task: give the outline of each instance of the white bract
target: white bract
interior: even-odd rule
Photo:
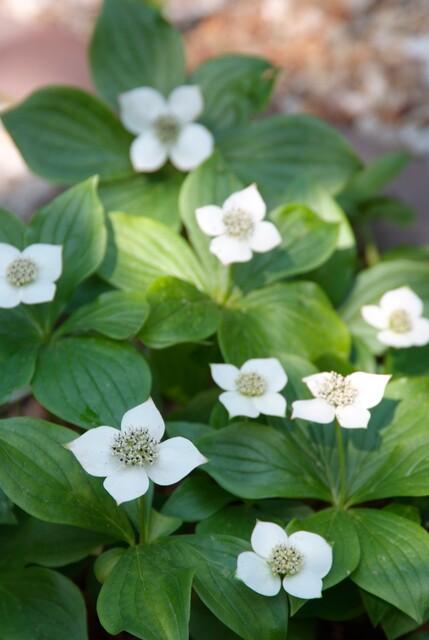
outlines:
[[[252,551],[242,553],[238,556],[236,576],[250,588],[261,595],[274,596],[279,593],[282,585],[286,592],[293,596],[305,599],[320,598],[322,594],[322,578],[328,574],[332,566],[332,548],[321,535],[303,531],[299,531],[288,536],[284,530],[277,524],[268,522],[258,522],[253,531],[251,538]]]
[[[284,417],[286,410],[286,399],[279,393],[287,383],[287,376],[280,362],[275,358],[249,359],[240,369],[230,364],[210,364],[213,381],[226,391],[220,395],[219,400],[227,409],[231,418],[237,416],[258,417],[260,413],[268,415]]]
[[[0,308],[12,308],[17,306],[21,303],[30,304],[36,304],[50,301],[54,298],[56,290],[56,281],[60,278],[62,271],[62,246],[40,243],[31,245],[22,251],[9,244],[0,243]]]
[[[190,473],[193,469],[207,461],[191,441],[183,437],[174,437],[160,442],[166,428],[162,417],[151,398],[147,401],[126,412],[122,419],[120,430],[107,426],[101,426],[90,430],[66,445],[75,456],[85,471],[91,475],[105,478],[104,487],[118,504],[135,499],[145,494],[149,487],[149,479],[161,486],[174,484]]]
[[[378,305],[366,305],[362,307],[361,312],[363,317],[367,323],[379,330],[377,337],[380,342],[389,346],[400,348],[425,345],[429,343],[429,320],[422,316],[424,308],[422,300],[408,287],[401,287],[383,294]]]
[[[197,223],[205,234],[214,237],[210,244],[210,251],[225,265],[240,262],[247,262],[252,258],[253,252],[263,253],[271,250],[280,244],[282,239],[279,232],[273,223],[264,220],[266,213],[266,205],[255,184],[234,193],[225,200],[222,207],[211,205],[201,207],[196,210]]]
[[[212,154],[214,144],[212,135],[204,125],[193,122],[203,111],[203,97],[199,86],[185,86],[175,88],[166,100],[161,93],[151,87],[140,87],[119,95],[120,116],[122,123],[129,131],[137,136],[131,145],[130,154],[132,164],[135,170],[141,172],[152,172],[158,170],[170,159],[173,165],[180,170],[189,171],[198,166]]]
[[[341,426],[345,428],[366,428],[370,419],[371,415],[368,409],[373,408],[381,402],[387,384],[391,375],[372,374],[361,372],[356,372],[346,376],[332,371],[314,374],[303,379],[309,389],[313,395],[315,399],[294,401],[292,405],[292,418],[300,418],[311,422],[324,423],[330,423],[336,418]]]

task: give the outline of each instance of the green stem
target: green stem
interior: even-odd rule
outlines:
[[[145,496],[142,496],[139,500],[139,534],[140,532],[139,538],[140,544],[144,544],[147,542],[148,534],[148,522],[146,504],[145,500]]]
[[[364,232],[363,233],[365,241],[365,259],[368,266],[371,267],[378,263],[380,260],[380,256],[376,241],[371,227],[367,224],[364,228]]]
[[[153,486],[151,485],[146,493],[139,500],[139,542],[142,544],[148,543],[149,538],[151,513],[153,494]]]
[[[338,422],[336,422],[336,439],[338,455],[340,477],[339,479],[340,481],[338,499],[338,504],[340,507],[344,505],[344,502],[346,490],[346,468],[345,453],[342,430]]]

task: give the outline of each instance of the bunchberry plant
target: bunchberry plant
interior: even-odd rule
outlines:
[[[234,640],[293,640],[346,637],[352,628],[370,639],[372,625],[390,640],[415,632],[429,617],[429,535],[427,530],[429,485],[429,263],[425,249],[406,248],[381,256],[369,234],[369,222],[379,215],[402,216],[407,207],[378,192],[404,164],[398,153],[364,166],[338,132],[313,117],[297,115],[256,119],[268,103],[277,71],[266,61],[246,56],[223,56],[187,73],[181,37],[145,0],[105,0],[90,47],[90,64],[101,100],[77,89],[58,87],[43,89],[1,116],[31,169],[60,184],[76,183],[34,214],[29,224],[0,209],[0,637],[5,640],[84,640],[121,634],[145,640]]]

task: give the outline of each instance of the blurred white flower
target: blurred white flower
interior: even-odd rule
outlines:
[[[321,535],[303,531],[299,531],[288,536],[284,530],[277,524],[268,522],[257,522],[251,537],[251,544],[253,551],[241,553],[238,557],[236,575],[241,580],[251,589],[262,595],[269,596],[275,596],[280,590],[282,585],[286,592],[293,596],[305,599],[320,598],[322,594],[322,578],[328,574],[332,566],[332,548]]]
[[[267,358],[265,359],[249,359],[240,369],[230,364],[210,364],[213,381],[226,391],[220,395],[219,400],[227,409],[231,418],[237,416],[258,417],[260,413],[268,415],[283,417],[286,411],[286,399],[279,393],[287,383],[287,376],[280,362],[275,358]]]
[[[215,236],[210,245],[210,251],[225,265],[238,262],[245,262],[250,260],[254,252],[264,253],[271,250],[281,243],[281,236],[274,224],[268,221],[263,220],[266,214],[266,206],[256,186],[251,184],[250,186],[229,196],[221,207],[213,205],[204,206],[196,210],[196,216],[199,226],[206,235]]]
[[[149,479],[162,486],[174,484],[190,473],[193,469],[207,461],[191,441],[183,437],[174,437],[164,442],[160,442],[165,430],[165,425],[162,417],[150,397],[147,401],[126,412],[122,418],[121,430],[107,426],[102,426],[90,430],[66,445],[75,456],[86,472],[97,477],[105,477],[104,487],[118,504],[135,499],[145,494],[149,487]]]
[[[292,418],[298,418],[317,423],[330,423],[336,418],[341,426],[345,428],[366,428],[370,419],[371,415],[368,409],[373,408],[381,402],[387,384],[391,375],[372,374],[361,372],[355,372],[345,377],[335,372],[322,372],[307,377],[303,379],[315,399],[295,401],[292,405]]]
[[[212,135],[204,125],[192,122],[203,112],[203,97],[199,86],[184,85],[174,89],[167,100],[155,89],[148,87],[140,87],[119,95],[120,117],[123,124],[131,133],[138,135],[131,145],[130,155],[134,170],[142,172],[153,172],[159,169],[170,159],[173,165],[180,170],[189,171],[198,166],[212,154],[214,144]]]
[[[12,308],[17,306],[21,303],[30,304],[36,304],[50,301],[54,298],[56,290],[55,282],[60,278],[62,271],[62,245],[41,244],[32,244],[22,251],[9,244],[0,243],[0,308]]]
[[[362,307],[361,314],[367,323],[379,330],[377,337],[380,342],[389,346],[400,348],[425,345],[429,343],[429,320],[423,317],[423,301],[408,287],[401,287],[384,294],[377,305],[366,305]]]

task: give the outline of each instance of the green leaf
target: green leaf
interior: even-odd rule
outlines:
[[[303,176],[288,185],[284,202],[304,204],[317,214],[325,222],[339,224],[339,230],[336,250],[326,262],[320,266],[311,274],[311,278],[320,284],[335,306],[341,303],[348,294],[353,284],[354,275],[356,268],[356,244],[354,234],[347,216],[327,190],[305,176]]]
[[[284,640],[287,629],[287,602],[284,592],[273,598],[263,597],[249,589],[235,577],[237,557],[240,552],[249,549],[249,543],[227,536],[179,536],[156,544],[134,547],[122,559],[111,574],[112,582],[108,581],[102,588],[99,603],[99,614],[103,624],[109,632],[116,633],[133,625],[132,633],[136,634],[136,623],[141,634],[144,628],[144,609],[139,608],[143,620],[138,619],[133,610],[135,565],[139,568],[142,584],[146,578],[150,595],[153,591],[158,597],[158,602],[153,613],[163,617],[159,610],[164,589],[162,581],[168,579],[167,575],[185,571],[195,571],[194,588],[203,602],[218,619],[245,640],[252,640],[256,637],[262,640]],[[136,635],[147,640],[160,640],[164,635],[153,636],[148,629],[147,636]],[[124,584],[122,593],[128,596],[122,598],[118,605],[118,592],[121,588]],[[158,578],[156,583],[151,580],[152,566]],[[176,606],[176,598],[171,600],[181,613],[182,598]],[[159,622],[153,621],[152,629],[156,629]],[[183,637],[178,634],[172,640]],[[122,613],[118,609],[122,603]],[[148,621],[152,614],[149,610]]]
[[[339,231],[339,225],[325,222],[308,208],[304,206],[291,204],[283,206],[274,211],[270,216],[280,232],[282,237],[282,244],[273,250],[264,254],[257,254],[247,263],[237,266],[234,271],[234,280],[245,290],[255,289],[273,282],[311,271],[326,261],[336,249]]]
[[[413,505],[400,502],[391,502],[383,508],[384,510],[395,514],[404,518],[407,518],[412,521],[418,524],[421,524],[421,515],[418,507]]]
[[[84,600],[78,588],[67,578],[56,572],[46,569],[32,567],[19,571],[0,574],[0,592],[1,596],[0,617],[0,625],[4,639],[18,640],[56,640],[60,638],[78,640],[87,640],[86,613]]]
[[[414,620],[397,609],[389,606],[387,611],[383,617],[381,625],[388,640],[394,640],[397,638],[402,638],[411,631],[416,629],[421,626]],[[423,632],[405,636],[410,640],[428,640],[428,633]],[[429,617],[429,606],[424,615],[424,620],[427,621]]]
[[[190,622],[190,637],[194,640],[239,640],[239,637],[222,624],[196,596],[192,601],[191,617]]]
[[[367,509],[360,509],[351,511],[360,542],[361,554],[360,564],[351,579],[360,587],[393,605],[418,622],[422,622],[429,600],[429,583],[427,579],[429,572],[429,534],[424,529],[408,520],[387,512]]]
[[[332,587],[351,575],[358,565],[360,558],[360,552],[359,539],[355,529],[354,522],[350,517],[347,512],[334,508],[328,508],[320,511],[302,520],[294,520],[288,529],[288,533],[304,530],[319,534],[326,539],[333,549],[333,565],[331,570],[327,576],[323,579],[324,590]]]
[[[225,298],[229,287],[229,270],[209,251],[209,247],[211,239],[201,231],[197,222],[195,213],[197,208],[207,205],[213,204],[221,206],[226,199],[234,192],[242,189],[244,185],[238,179],[225,165],[225,160],[216,152],[212,157],[188,175],[184,182],[180,195],[180,211],[188,236],[204,270],[204,289],[215,299],[221,301]]]
[[[245,499],[255,499],[279,497],[312,498],[330,501],[330,491],[325,469],[319,458],[315,466],[312,454],[298,426],[290,427],[281,431],[262,424],[238,422],[198,441],[198,447],[207,457],[209,461],[205,469],[222,487],[231,493]],[[320,451],[316,449],[315,454],[320,456]]]
[[[341,195],[341,198],[348,199],[353,196],[355,198],[374,195],[389,183],[402,171],[409,161],[409,156],[402,151],[385,154],[379,157],[369,163],[358,172],[353,177]]]
[[[38,345],[31,345],[18,347],[16,351],[12,355],[5,358],[0,356],[0,366],[2,370],[2,375],[0,379],[0,404],[9,400],[13,391],[29,385],[33,377],[35,369],[38,350]]]
[[[205,107],[202,119],[210,127],[214,129],[222,129],[246,124],[250,118],[266,108],[272,93],[277,73],[275,67],[269,62],[261,58],[242,55],[229,54],[209,60],[200,65],[192,74],[191,81],[201,87],[204,97]]]
[[[240,552],[249,550],[250,544],[227,536],[195,536],[187,539],[194,551],[194,559],[197,563],[194,584],[197,594],[208,608],[229,628],[245,640],[284,640],[287,631],[288,617],[287,599],[282,591],[275,597],[267,598],[255,593],[235,577],[237,558]]]
[[[194,522],[206,519],[235,499],[205,475],[199,475],[185,479],[173,493],[172,493],[164,504],[162,510],[165,514],[176,517],[188,522]]]
[[[380,353],[385,348],[376,338],[377,330],[366,323],[361,316],[362,305],[377,304],[384,293],[402,286],[408,286],[422,298],[425,304],[426,316],[429,312],[429,264],[425,262],[420,262],[413,260],[391,260],[393,261],[382,262],[371,268],[361,272],[356,280],[356,284],[349,297],[341,310],[343,319],[349,326],[352,333],[360,338],[375,353]]]
[[[122,213],[114,213],[109,216],[112,227],[107,250],[106,258],[100,269],[100,275],[110,283],[119,288],[129,290],[143,290],[155,279],[163,275],[173,276],[191,283],[202,290],[204,284],[204,280],[201,268],[194,254],[183,238],[170,228],[150,218],[132,216]]]
[[[149,544],[161,538],[166,537],[175,532],[183,523],[182,519],[170,516],[152,509],[150,515],[150,520],[147,541]]]
[[[10,396],[13,391],[29,384],[33,376],[38,350],[41,344],[42,337],[42,330],[34,321],[26,306],[21,305],[13,309],[0,309],[0,365],[2,372],[0,379],[0,403],[8,401]]]
[[[126,179],[102,183],[99,188],[99,195],[104,207],[107,212],[120,210],[130,214],[153,218],[174,229],[178,229],[180,225],[180,219],[178,207],[178,199],[181,186],[183,182],[183,174],[168,168],[151,175],[138,174]]]
[[[429,492],[429,434],[427,428],[427,417],[429,409],[429,378],[418,378],[409,380],[403,379],[389,385],[386,398],[377,410],[372,410],[373,416],[368,431],[349,437],[351,464],[348,472],[349,478],[350,502],[354,504],[389,497],[412,496],[426,496]]]
[[[415,218],[415,212],[412,206],[395,198],[387,196],[373,196],[360,202],[356,206],[359,216],[356,221],[359,223],[368,224],[381,218],[387,218],[392,222],[403,225],[411,223]]]
[[[102,587],[97,604],[98,615],[103,626],[110,634],[115,635],[122,631],[126,631],[143,640],[188,640],[188,625],[190,613],[190,598],[193,572],[187,568],[160,567],[150,552],[154,545],[147,547],[132,547],[120,558]]]
[[[257,520],[261,517],[261,512],[257,510],[254,506],[239,504],[241,505],[230,505],[198,523],[196,529],[197,534],[202,535],[212,534],[232,536],[247,541],[249,541]]]
[[[71,337],[56,341],[42,351],[33,383],[33,391],[38,401],[51,412],[70,423],[86,428],[103,425],[118,426],[124,413],[147,399],[151,385],[151,374],[145,359],[131,345],[118,343],[102,338],[77,338]]]
[[[271,207],[281,204],[288,185],[291,181],[304,176],[310,181],[324,187],[331,193],[337,193],[360,167],[361,163],[341,135],[328,125],[308,115],[280,115],[243,126],[234,130],[229,130],[218,139],[218,144],[231,170],[246,184],[256,182]]]
[[[170,421],[166,423],[166,429],[169,437],[181,436],[189,439],[193,442],[196,443],[200,438],[213,432],[213,429],[209,426],[205,424],[194,422],[182,422],[178,421],[174,422]]]
[[[149,306],[145,298],[142,294],[134,292],[124,292],[114,291],[102,294],[94,301],[77,309],[60,328],[60,334],[67,334],[72,333],[76,334],[94,331],[116,340],[123,340],[136,335],[144,323],[149,313]]]
[[[22,220],[17,216],[3,209],[0,209],[0,242],[10,244],[20,249],[25,248],[25,241],[26,227]]]
[[[65,191],[47,205],[38,211],[31,222],[31,241],[62,245],[63,249],[63,272],[58,284],[58,295],[62,298],[67,298],[73,293],[77,285],[96,271],[103,258],[106,246],[106,234],[103,209],[97,194],[97,179],[91,178]]]
[[[349,621],[349,625],[352,625],[356,618],[361,618],[364,613],[364,608],[362,604],[361,595],[362,591],[350,580],[346,580],[334,587],[324,591],[323,597],[319,599],[303,600],[297,598],[289,597],[298,606],[298,610],[305,605],[305,609],[302,616],[311,619],[318,619],[341,622]],[[351,626],[346,626],[347,630]],[[300,636],[297,640],[302,640]],[[364,625],[366,621],[362,620]]]
[[[125,177],[133,173],[129,157],[129,150],[132,137],[123,127],[117,118],[103,103],[93,96],[81,90],[67,87],[50,87],[36,92],[16,107],[2,114],[3,123],[15,142],[26,162],[32,171],[54,182],[65,183],[73,183],[98,173],[104,179],[115,179]]]
[[[392,348],[388,350],[385,360],[385,368],[386,372],[391,373],[397,376],[429,376],[429,345],[400,349]]]
[[[17,519],[14,513],[13,505],[1,489],[0,490],[0,525],[14,525],[17,523]]]
[[[2,551],[0,557],[0,566],[25,566],[29,564],[37,564],[52,568],[64,566],[78,561],[91,554],[95,554],[104,544],[112,542],[111,537],[83,529],[71,526],[43,522],[25,514],[21,513],[19,517],[19,524],[14,528],[12,537],[9,527],[0,527],[0,545]]]
[[[316,284],[309,282],[296,282],[289,284],[277,284],[252,292],[245,297],[230,301],[223,312],[219,333],[219,342],[225,360],[241,366],[248,358],[275,356],[288,353],[313,360],[328,352],[347,357],[350,345],[347,329],[332,308],[324,293]]]
[[[184,342],[199,342],[211,336],[217,329],[220,319],[220,315],[217,307],[213,301],[189,283],[179,279],[166,276],[156,279],[149,287],[146,292],[146,297],[150,307],[150,311],[148,319],[140,333],[141,340],[149,347],[158,349],[167,347]]]
[[[115,504],[113,500],[103,488],[100,480],[87,475],[73,455],[63,446],[78,436],[74,431],[45,421],[28,418],[15,418],[1,421],[0,436],[0,485],[6,495],[22,509],[31,515],[44,521],[71,525],[94,531],[113,538],[133,542],[133,535],[131,527],[124,513]]]
[[[98,90],[113,106],[117,106],[117,98],[122,92],[143,86],[153,87],[165,94],[185,82],[185,65],[183,45],[180,34],[168,24],[159,13],[140,0],[105,0],[102,11],[97,22],[90,49],[90,60],[94,82]]]
[[[208,518],[203,520],[197,524],[196,530],[198,534],[206,534],[229,535],[242,539],[248,542],[257,520],[262,520],[275,522],[284,527],[288,523],[295,518],[302,518],[307,516],[312,513],[311,509],[305,505],[294,500],[292,501],[273,499],[275,500],[264,500],[256,502],[252,504],[236,504],[227,506]]]

